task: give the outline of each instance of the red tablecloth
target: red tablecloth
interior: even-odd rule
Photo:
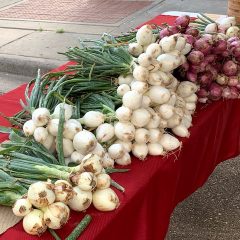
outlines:
[[[240,154],[240,100],[229,100],[227,101],[218,101],[206,107],[199,106],[196,114],[193,119],[193,126],[190,131],[192,135],[187,139],[182,139],[183,143],[181,150],[176,152],[163,158],[159,157],[148,157],[144,162],[134,159],[129,173],[119,174],[113,174],[112,177],[126,188],[126,192],[124,194],[117,192],[121,202],[120,208],[113,212],[103,213],[91,208],[87,212],[92,215],[93,221],[82,235],[80,239],[89,240],[110,240],[114,239],[137,240],[163,240],[168,228],[170,216],[177,204],[203,185],[218,163]],[[0,97],[0,111],[10,116],[20,109],[19,99],[23,97],[24,85]],[[22,240],[37,239],[24,233],[21,222],[0,236],[0,239],[9,240],[13,240],[18,239]],[[72,212],[71,217],[68,223],[65,227],[57,232],[64,239],[80,221],[84,215],[83,213]],[[157,23],[173,21],[174,17],[159,16],[152,21]],[[40,239],[52,239],[51,235],[47,232]],[[7,123],[0,117],[0,126]],[[7,137],[1,134],[0,141],[4,140]],[[5,216],[1,216],[2,220]]]

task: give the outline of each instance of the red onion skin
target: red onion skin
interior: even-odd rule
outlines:
[[[238,77],[239,76],[231,76],[229,77],[228,86],[234,87],[237,86],[238,82],[239,84]]]
[[[231,99],[231,91],[229,87],[227,87],[223,88],[223,90],[222,97],[226,99]]]
[[[231,99],[235,99],[239,98],[239,90],[235,87],[230,87],[231,95]]]
[[[200,74],[199,73],[198,80],[201,86],[206,87],[207,87],[211,84],[213,79],[212,78],[212,74],[209,72],[205,72]]]
[[[183,28],[189,27],[188,26],[190,22],[190,17],[188,15],[185,15],[177,17],[175,21],[175,25],[178,25],[182,27]]]
[[[184,35],[185,40],[186,38],[186,42],[192,45],[194,44],[196,39],[191,35],[185,34]]]
[[[235,36],[230,38],[226,41],[229,43],[231,43],[235,41],[239,41],[240,39],[237,37]]]
[[[220,51],[225,51],[227,48],[227,42],[225,40],[219,39],[221,40],[216,41],[213,46],[215,50]]]
[[[210,54],[206,56],[205,56],[204,60],[208,62],[209,63],[211,63],[215,61],[216,57],[214,54]]]
[[[186,78],[190,81],[192,82],[197,83],[197,74],[189,71],[186,73]]]
[[[240,90],[240,84],[239,82],[236,86],[237,89]]]
[[[222,86],[221,86],[214,82],[215,83],[212,83],[209,89],[209,97],[210,99],[215,101],[220,99],[222,96],[223,89]]]
[[[186,34],[190,35],[194,37],[198,37],[199,35],[199,30],[195,28],[188,26],[186,29],[185,34]]]
[[[225,58],[229,56],[229,51],[227,50],[224,51],[220,54]]]
[[[200,51],[205,55],[207,55],[211,52],[212,48],[212,47],[206,39],[202,38],[197,40],[196,40],[194,44],[194,49]]]
[[[168,29],[169,28],[165,28],[161,30],[159,34],[160,38],[161,39],[167,36],[170,36],[171,34]]]
[[[204,54],[200,51],[191,51],[188,56],[187,58],[192,64],[196,64],[197,65],[204,60]]]
[[[200,72],[201,70],[200,65],[189,64],[189,71],[196,74]]]
[[[197,92],[198,97],[200,98],[204,98],[208,97],[209,93],[206,89],[202,88],[200,88]]]
[[[169,26],[168,29],[169,33],[170,31],[170,35],[172,35],[180,32],[181,30],[181,26],[175,25],[173,26]]]
[[[205,104],[208,102],[208,98],[198,98],[198,102]]]
[[[238,41],[235,41],[231,43],[229,47],[230,49],[230,51],[233,56],[238,58],[239,56],[240,58],[240,41],[236,42]]]
[[[189,70],[189,63],[187,61],[181,65],[182,70],[186,71],[185,72]]]
[[[222,70],[222,64],[220,62],[216,62],[211,65],[218,71],[216,72],[221,72]]]
[[[237,64],[232,61],[233,60],[230,60],[226,61],[223,65],[223,69],[222,69],[224,74],[228,76],[233,76],[237,74],[238,68]]]
[[[206,71],[209,71],[212,75],[213,80],[215,80],[217,78],[218,74],[218,72],[215,67],[211,65],[207,65],[206,67]]]
[[[199,65],[199,72],[203,72],[208,69],[207,68],[208,63],[204,58],[204,62],[203,60]]]

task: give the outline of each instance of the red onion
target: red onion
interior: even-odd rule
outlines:
[[[197,74],[189,71],[186,73],[186,78],[190,81],[196,83],[197,81]]]
[[[230,51],[226,50],[222,52],[221,51],[221,55],[225,58],[229,56],[229,52]]]
[[[225,62],[223,66],[223,73],[228,76],[233,76],[237,74],[238,68],[237,64],[232,61],[233,60],[229,60]]]
[[[208,97],[209,93],[206,89],[202,88],[200,88],[197,92],[197,94],[199,98],[203,98]]]
[[[199,74],[198,79],[199,82],[201,86],[209,86],[211,83],[213,79],[212,78],[212,74],[210,72],[207,72]]]
[[[208,99],[209,98],[198,98],[198,102],[203,103],[203,104],[207,103]]]
[[[192,45],[194,44],[195,40],[195,38],[191,35],[184,34],[184,38],[186,39],[186,42]]]
[[[218,71],[216,69],[213,65],[207,65],[206,67],[206,71],[209,71],[212,75],[213,80],[215,80],[216,79],[218,75]]]
[[[207,68],[208,63],[204,58],[204,62],[203,60],[199,65],[199,72],[204,72]]]
[[[232,86],[233,87],[238,86],[236,85],[240,82],[238,80],[238,76],[231,76],[229,77],[228,86]]]
[[[238,58],[239,56],[240,58],[240,42],[238,42],[234,41],[234,42],[230,44],[230,51],[233,56]]]
[[[195,28],[188,26],[185,32],[185,34],[186,34],[190,35],[194,37],[198,37],[199,35],[199,30]]]
[[[181,65],[182,70],[187,71],[189,70],[189,63],[187,61]]]
[[[198,64],[203,61],[204,57],[203,53],[200,51],[191,51],[187,58],[190,62],[197,65]]]
[[[182,27],[183,28],[189,27],[188,26],[190,22],[190,17],[188,15],[185,15],[177,17],[175,21],[175,25],[178,25]]]
[[[170,31],[170,35],[172,35],[180,32],[181,28],[181,26],[176,25],[174,26],[169,26],[168,29],[169,33]]]
[[[231,91],[229,87],[225,87],[224,89],[223,87],[222,97],[228,99],[232,98],[231,97]]]
[[[209,97],[210,99],[215,101],[220,99],[222,96],[223,88],[221,86],[214,82],[215,83],[212,83],[209,89]]]
[[[239,41],[239,38],[235,36],[230,38],[226,41],[229,43],[231,43],[235,41]]]
[[[237,89],[240,90],[240,84],[239,82],[236,86]]]
[[[230,87],[231,95],[231,99],[235,99],[239,98],[239,90],[238,89],[234,87]]]
[[[207,40],[203,38],[196,40],[194,44],[195,51],[196,50],[200,51],[205,55],[209,54],[212,48],[213,47],[209,44],[208,40]]]
[[[213,64],[212,62],[212,66],[218,71],[216,72],[221,72],[222,70],[222,64],[219,62],[214,62]]]
[[[169,30],[167,29],[169,28],[165,28],[161,30],[159,34],[159,35],[161,39],[167,36],[170,36],[171,34]]]
[[[200,65],[198,65],[190,64],[189,67],[189,71],[193,73],[199,73],[201,70]]]
[[[209,63],[211,63],[215,61],[216,57],[214,54],[210,54],[206,56],[205,56],[204,60],[208,62]]]
[[[227,48],[227,42],[224,40],[219,39],[221,40],[216,41],[213,46],[214,47],[214,51],[220,53],[226,50]]]

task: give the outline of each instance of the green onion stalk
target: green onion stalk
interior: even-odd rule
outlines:
[[[205,29],[207,25],[212,23],[216,23],[216,22],[207,16],[201,13],[197,15],[197,19],[193,20],[192,22],[197,28],[201,33],[204,33]]]

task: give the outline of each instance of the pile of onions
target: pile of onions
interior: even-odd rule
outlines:
[[[197,93],[199,100],[197,101],[204,103],[218,100],[222,98],[231,99],[239,98],[240,88],[239,66],[240,60],[240,31],[236,24],[235,18],[231,17],[227,17],[218,23],[211,23],[206,26],[205,32],[201,37],[195,38],[192,51],[187,55],[187,62],[180,69],[180,73],[184,78],[184,79],[200,85],[200,89]]]

